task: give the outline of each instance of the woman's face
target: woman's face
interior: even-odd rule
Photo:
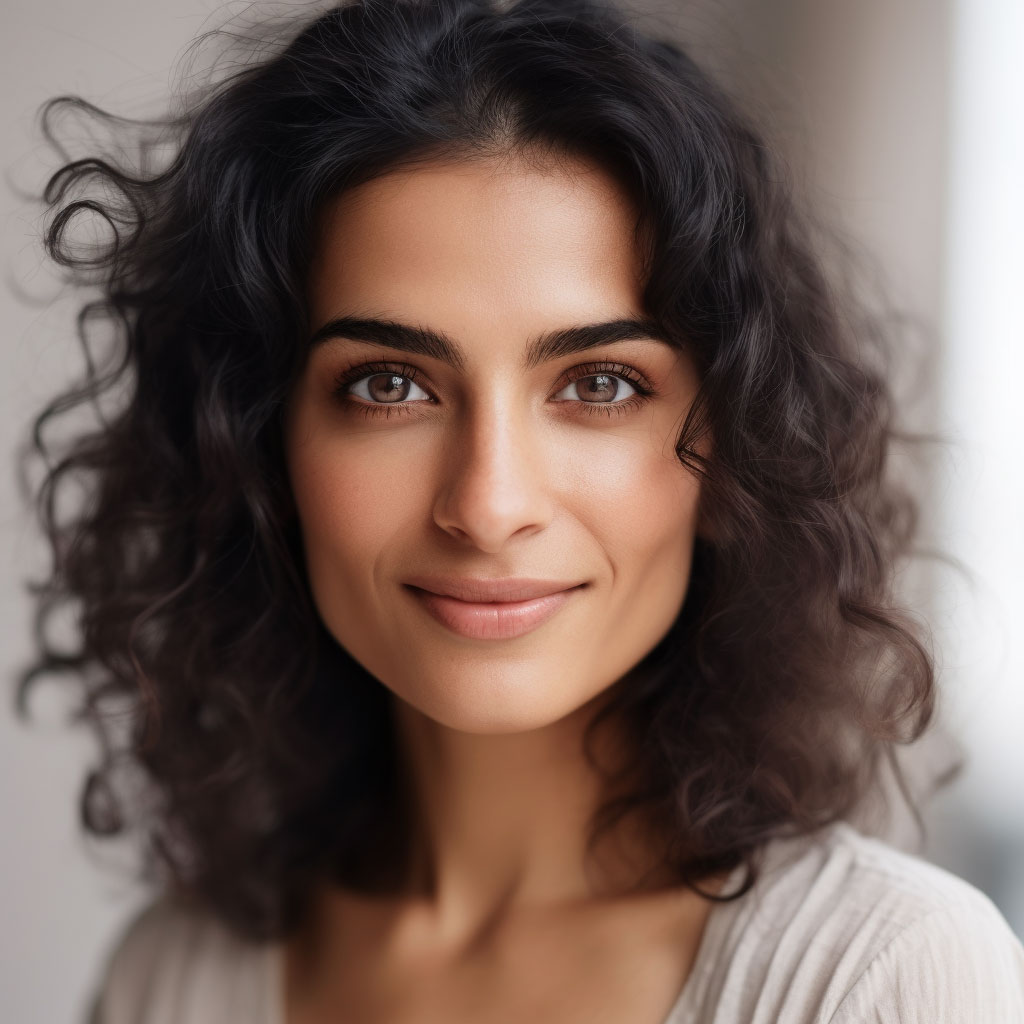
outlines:
[[[516,162],[437,163],[390,174],[342,194],[325,212],[307,293],[316,343],[289,402],[285,447],[313,596],[326,627],[344,648],[395,695],[439,723],[474,734],[515,732],[549,725],[585,705],[635,666],[665,636],[686,595],[697,519],[699,483],[674,454],[674,444],[699,382],[691,359],[673,346],[633,329],[585,349],[549,334],[644,316],[632,230],[635,212],[611,176],[584,162],[544,170]],[[551,581],[546,589],[575,588],[545,600],[488,606],[424,594],[454,582],[507,577]],[[343,317],[362,322],[327,326]]]

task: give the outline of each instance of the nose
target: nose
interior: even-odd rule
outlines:
[[[452,421],[443,481],[438,491],[434,509],[434,521],[449,534],[488,553],[498,553],[510,537],[542,530],[552,519],[553,507],[550,488],[551,452],[545,449],[543,426],[528,411],[516,405],[510,396],[492,396],[468,406],[460,419]]]

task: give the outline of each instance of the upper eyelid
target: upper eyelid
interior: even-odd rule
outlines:
[[[649,376],[642,371],[619,360],[591,360],[574,364],[562,371],[557,380],[558,390],[588,376],[606,373],[621,377],[633,386],[654,394],[655,388]],[[425,376],[418,368],[399,360],[377,359],[353,364],[338,371],[334,377],[337,390],[356,383],[370,376],[391,372],[408,378],[419,386],[424,387],[421,378]]]

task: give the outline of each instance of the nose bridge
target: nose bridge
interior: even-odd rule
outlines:
[[[452,420],[448,464],[434,517],[444,529],[470,537],[478,547],[495,551],[512,535],[525,527],[541,527],[550,515],[544,476],[546,462],[540,449],[540,432],[530,412],[516,395],[514,387],[495,385],[469,401],[459,415]]]

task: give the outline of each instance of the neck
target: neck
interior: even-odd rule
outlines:
[[[397,737],[415,816],[410,854],[410,890],[429,913],[439,935],[462,936],[514,910],[562,907],[627,892],[652,863],[651,837],[624,823],[608,840],[595,875],[588,871],[586,843],[591,817],[606,794],[602,778],[583,753],[584,729],[599,706],[595,701],[552,724],[529,732],[500,735],[468,734],[439,724],[404,702],[394,702]],[[625,748],[622,738],[606,731],[595,736],[598,766],[616,767]]]

